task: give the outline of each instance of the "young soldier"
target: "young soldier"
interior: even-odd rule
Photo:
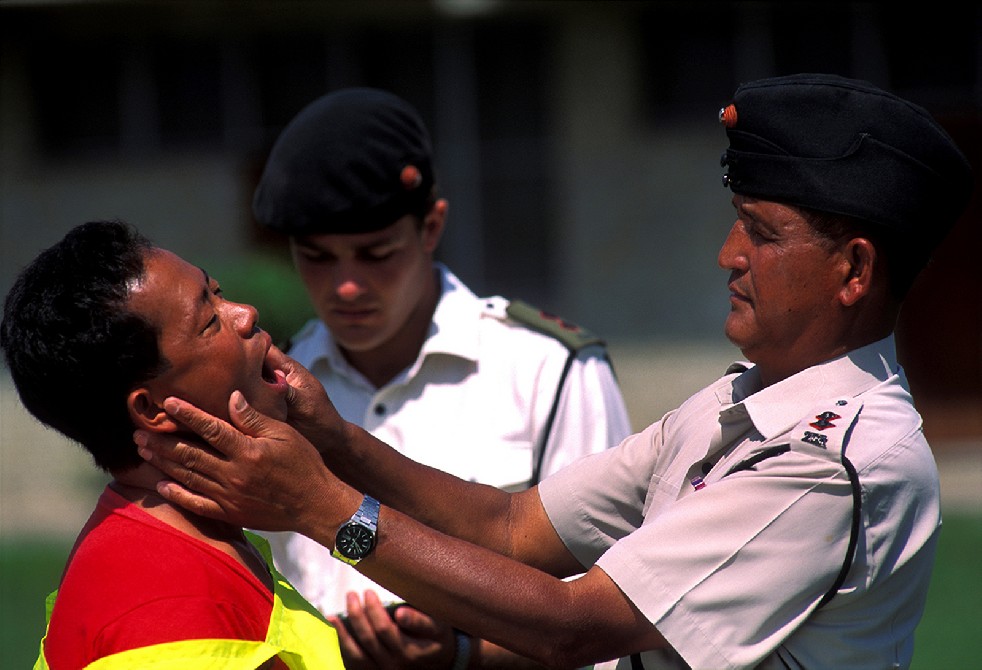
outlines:
[[[428,132],[416,111],[405,101],[386,91],[358,88],[332,92],[309,105],[285,128],[272,150],[254,197],[255,216],[262,225],[288,235],[293,258],[317,315],[293,339],[289,354],[315,374],[342,415],[411,458],[468,480],[512,491],[522,490],[577,459],[620,442],[630,431],[626,410],[601,341],[577,327],[520,303],[498,297],[478,298],[434,255],[447,223],[448,201],[438,195]],[[356,629],[366,630],[358,596],[369,590],[368,603],[397,601],[392,594],[334,560],[329,550],[299,534],[268,534],[279,569],[325,614],[349,612]],[[358,652],[383,660],[372,636]]]

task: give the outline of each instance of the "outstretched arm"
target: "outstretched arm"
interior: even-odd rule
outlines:
[[[593,568],[581,578],[566,582],[532,566],[539,566],[556,575],[581,570],[553,529],[534,490],[511,496],[492,488],[471,484],[406,460],[355,425],[332,425],[325,458],[339,462],[349,477],[388,504],[381,509],[378,548],[356,569],[434,616],[459,628],[547,664],[572,667],[662,645],[663,639],[602,570]],[[300,532],[331,548],[337,528],[349,518],[361,502],[361,492],[340,480],[322,464],[316,448],[293,428],[258,414],[235,392],[230,403],[230,414],[238,429],[177,399],[167,399],[165,409],[212,445],[212,453],[186,442],[162,441],[141,434],[141,452],[175,481],[159,485],[161,494],[195,512],[252,527]],[[446,533],[427,526],[391,507],[389,499],[441,527]],[[358,463],[370,474],[350,472]],[[438,510],[425,509],[429,500]]]
[[[257,452],[256,444],[240,443],[238,431],[231,430],[224,444],[243,456],[243,460],[213,465],[228,468],[223,475],[244,478],[253,476],[249,491],[261,503],[272,501],[287,507],[295,497],[291,489],[316,473],[317,466],[301,459],[313,459],[311,452],[290,447],[291,441],[301,440],[299,433],[315,446],[331,472],[361,493],[365,493],[439,531],[476,543],[563,577],[583,570],[558,539],[552,547],[539,542],[523,543],[531,535],[515,531],[526,524],[539,524],[554,535],[546,515],[538,519],[531,515],[541,511],[536,490],[511,495],[493,487],[464,481],[446,473],[420,464],[402,455],[356,425],[342,420],[319,382],[301,365],[277,349],[270,353],[271,362],[289,382],[289,423],[296,431],[267,420],[272,430],[267,443]],[[176,399],[167,406],[174,410],[174,417],[211,442],[210,434],[219,437],[225,424]],[[155,435],[147,437],[152,443],[171,452],[183,451],[193,462],[206,454],[188,445],[178,446],[173,438]],[[237,418],[244,431],[253,435],[248,424],[260,418],[253,412],[238,415],[233,405],[229,415]],[[274,467],[283,468],[282,481],[275,480],[278,473],[261,469]],[[211,499],[217,501],[219,492],[213,489]]]

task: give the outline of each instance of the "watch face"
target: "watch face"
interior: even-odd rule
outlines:
[[[375,535],[370,529],[362,525],[349,523],[339,529],[336,538],[336,550],[347,558],[356,559],[364,558],[374,546]]]

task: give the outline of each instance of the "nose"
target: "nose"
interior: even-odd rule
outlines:
[[[358,274],[353,268],[340,263],[335,272],[334,283],[335,291],[339,299],[350,302],[361,296],[365,292],[365,287]]]
[[[257,309],[251,305],[245,304],[228,302],[228,308],[232,311],[231,316],[233,325],[237,332],[244,337],[249,337],[257,331],[258,313]]]
[[[746,255],[741,245],[741,242],[746,236],[738,219],[731,228],[719,252],[717,261],[720,268],[727,270],[737,270],[741,271],[747,269],[747,262]]]

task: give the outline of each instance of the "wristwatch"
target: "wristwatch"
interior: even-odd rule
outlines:
[[[350,565],[356,565],[374,549],[376,542],[380,503],[372,497],[365,495],[358,509],[351,518],[338,529],[335,540],[335,546],[332,552],[332,556]]]

